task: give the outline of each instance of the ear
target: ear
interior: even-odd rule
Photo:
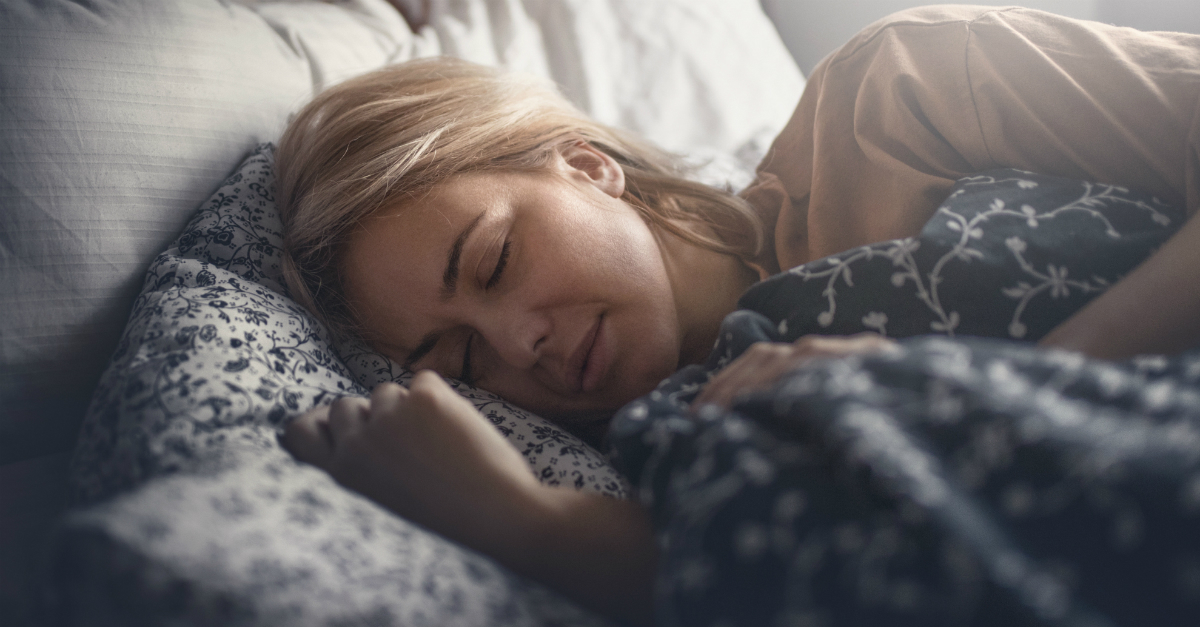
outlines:
[[[577,141],[559,148],[559,153],[562,158],[560,165],[569,177],[591,184],[613,198],[620,198],[625,190],[625,181],[623,169],[611,156],[585,141]]]

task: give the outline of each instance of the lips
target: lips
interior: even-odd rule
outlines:
[[[600,366],[606,366],[606,358],[605,343],[599,341],[602,337],[604,316],[600,315],[582,339],[568,362],[567,376],[570,387],[576,392],[587,392],[594,388],[598,382],[600,372],[598,372]]]
[[[609,336],[608,332],[609,325],[605,324],[605,318],[602,314],[597,324],[592,346],[585,360],[581,380],[581,388],[583,392],[592,392],[598,387],[609,370],[612,352],[609,342]]]

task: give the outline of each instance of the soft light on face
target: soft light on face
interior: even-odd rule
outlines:
[[[370,218],[350,239],[343,269],[347,296],[378,349],[415,369],[429,368],[449,377],[467,380],[516,404],[584,431],[600,426],[618,407],[647,392],[679,366],[685,329],[658,239],[640,216],[619,198],[624,178],[592,168],[586,153],[581,159],[559,158],[547,173],[485,172],[456,176],[420,200]]]

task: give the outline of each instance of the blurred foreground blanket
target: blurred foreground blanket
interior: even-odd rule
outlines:
[[[771,390],[742,397],[729,412],[710,407],[693,414],[686,405],[709,377],[756,341],[786,342],[823,327],[847,332],[830,321],[836,282],[814,274],[854,257],[852,250],[837,260],[812,262],[753,287],[726,322],[708,364],[686,368],[619,413],[609,433],[610,453],[652,515],[662,552],[656,589],[658,625],[941,625],[1184,626],[1200,618],[1200,352],[1111,363],[1009,340],[953,337],[954,287],[945,282],[938,308],[919,300],[945,335],[904,339],[896,353],[818,360],[781,379]],[[875,245],[881,272],[906,276],[892,282],[898,289],[920,279],[932,284],[951,258],[976,262],[994,253],[953,255],[954,242],[924,261],[911,255],[937,246],[933,232],[955,221],[968,227],[964,241],[1012,240],[1013,233],[990,234],[999,213],[972,223],[996,202],[963,208],[957,192],[919,238]],[[1051,328],[1071,311],[1058,311],[1051,320],[1016,320],[1003,298],[1030,313],[1028,269],[1013,260],[1010,276],[999,280],[992,336],[1037,340],[1034,328]],[[1029,229],[1048,236],[1057,228],[1041,209],[1008,201]],[[1081,290],[1061,280],[1045,291],[1063,299]],[[793,298],[788,308],[778,304],[818,281],[817,299]],[[1059,229],[1059,249],[1075,248],[1076,229]],[[867,306],[863,323],[878,328],[887,317]],[[1008,245],[1015,261],[1035,253],[1029,246]],[[1033,176],[1017,189],[1031,190],[1047,182]],[[814,328],[795,323],[811,313],[820,318]]]

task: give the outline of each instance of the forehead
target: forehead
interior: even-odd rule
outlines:
[[[431,317],[439,302],[447,260],[453,244],[466,227],[483,214],[502,211],[512,191],[511,177],[496,173],[478,173],[457,176],[416,199],[383,209],[363,221],[350,235],[341,262],[343,288],[360,324],[372,332],[373,340],[405,354],[417,345],[423,334],[431,330]]]
[[[408,274],[410,269],[436,261],[445,262],[445,255],[453,241],[463,229],[481,214],[502,203],[510,186],[500,173],[470,173],[456,176],[434,188],[422,196],[381,209],[361,222],[348,239],[342,267],[347,274],[358,275],[360,270]],[[437,261],[428,254],[440,246],[444,249],[442,255]]]

